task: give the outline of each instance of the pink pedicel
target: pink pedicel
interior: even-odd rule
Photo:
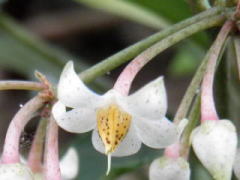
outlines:
[[[28,165],[31,169],[33,173],[42,173],[43,169],[42,164],[43,148],[45,135],[46,131],[47,119],[42,119],[39,124],[35,135],[34,138],[33,143],[30,150],[28,157]]]
[[[61,180],[61,175],[59,161],[58,142],[58,127],[54,119],[51,116],[50,121],[47,130],[47,135],[46,139],[44,163],[44,172],[45,180]]]
[[[115,81],[114,89],[116,90],[123,95],[128,95],[129,93],[130,88],[133,81],[138,72],[149,62],[149,60],[145,54],[141,54],[138,56],[128,64],[119,76],[116,82]]]
[[[177,143],[175,143],[169,146],[165,149],[164,154],[165,156],[170,158],[172,159],[176,159],[180,157],[180,152],[179,154],[180,150],[180,146],[178,141]]]
[[[225,23],[220,32],[218,35],[213,48],[213,52],[210,54],[205,75],[203,79],[201,93],[201,121],[202,123],[208,120],[212,120],[214,121],[219,120],[219,118],[217,114],[214,101],[213,90],[214,78],[215,70],[217,66],[217,61],[223,44],[232,27],[233,23],[232,21],[229,21]]]
[[[45,101],[44,99],[39,96],[36,96],[25,104],[17,113],[12,120],[7,131],[7,132],[3,149],[3,152],[1,162],[3,164],[19,163],[20,158],[19,157],[19,142],[21,134],[21,133],[24,129],[25,126],[29,121],[32,117],[35,112],[40,108],[41,108]]]

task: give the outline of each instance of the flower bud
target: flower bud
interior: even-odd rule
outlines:
[[[149,176],[150,180],[160,180],[158,179],[165,180],[176,180],[174,179],[181,180],[189,180],[190,178],[190,170],[188,162],[184,159],[180,157],[176,159],[174,159],[167,157],[164,156],[153,161],[150,167],[149,172]]]
[[[0,179],[3,180],[34,180],[34,177],[30,169],[26,166],[20,163],[16,163],[12,164],[1,164],[0,167]]]
[[[212,121],[207,120],[198,127],[193,131],[191,136],[192,144],[194,151],[201,162],[204,166],[216,180],[230,180],[232,173],[232,168],[236,152],[237,144],[237,138],[236,129],[232,123],[232,122],[228,120]]]

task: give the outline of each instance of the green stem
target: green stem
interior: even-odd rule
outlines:
[[[44,89],[44,85],[42,83],[27,81],[0,81],[0,90],[32,90],[39,91]]]
[[[187,158],[190,145],[189,142],[191,131],[193,130],[197,123],[199,119],[200,113],[200,102],[201,98],[199,94],[197,98],[193,104],[193,106],[191,109],[192,102],[198,91],[201,83],[206,73],[208,66],[209,60],[213,58],[214,55],[216,55],[216,51],[218,48],[218,54],[217,58],[218,60],[222,58],[223,53],[225,49],[226,38],[221,39],[222,43],[220,42],[218,37],[214,42],[213,44],[206,55],[197,71],[192,80],[184,96],[176,114],[174,119],[174,123],[179,123],[184,117],[185,119],[190,108],[191,110],[189,116],[189,123],[186,129],[183,134],[181,143],[180,152],[181,156],[185,157]]]
[[[93,66],[79,75],[81,79],[82,79],[86,82],[90,82],[91,81],[97,77],[109,71],[130,60],[136,56],[144,50],[161,40],[168,36],[177,32],[193,24],[194,25],[198,28],[200,22],[202,22],[205,26],[195,32],[197,32],[206,29],[213,26],[218,25],[223,22],[224,16],[225,15],[219,15],[222,11],[223,13],[223,8],[212,8],[208,10],[190,18],[183,21],[168,28],[149,37],[129,47],[124,49],[121,51]],[[209,24],[208,26],[208,23],[212,23],[211,25]],[[212,20],[211,22],[208,20]],[[215,17],[216,14],[217,16]]]
[[[199,31],[200,31],[206,28],[214,26],[218,22],[223,20],[224,19],[220,16],[213,16],[213,17],[206,19],[191,25],[169,36],[155,44],[141,53],[129,63],[129,64],[124,70],[118,78],[113,88],[119,90],[119,92],[124,92],[124,94],[128,94],[128,92],[136,74],[151,60],[157,55],[166,49],[184,39]]]
[[[184,131],[183,135],[182,136],[182,141],[180,147],[180,154],[181,156],[186,158],[187,159],[189,153],[190,145],[191,147],[190,140],[190,136],[192,131],[196,126],[199,121],[200,117],[200,101],[201,103],[200,95],[198,94],[193,104],[193,106],[189,114],[189,122],[187,126]]]

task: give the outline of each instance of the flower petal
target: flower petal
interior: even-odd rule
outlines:
[[[141,118],[134,119],[134,123],[135,123],[137,131],[137,133],[142,142],[148,146],[154,148],[163,148],[172,144],[177,140],[179,136],[177,127],[165,117],[163,119],[156,121],[157,120],[152,120]]]
[[[74,179],[77,175],[79,168],[79,158],[76,149],[72,147],[70,147],[61,159],[60,162],[60,167],[63,180],[64,179]]]
[[[116,149],[112,154],[112,156],[118,157],[127,156],[137,153],[141,147],[141,142],[137,136],[136,137],[136,132],[134,128],[134,126],[131,126],[129,130],[129,131],[126,136]],[[94,129],[92,137],[92,142],[95,149],[102,153],[105,153],[105,149],[102,141],[100,138],[98,133],[96,129]]]
[[[208,120],[192,131],[191,137],[193,149],[195,153],[203,165],[210,173],[213,177],[213,179],[231,179],[232,173],[232,169],[236,152],[237,146],[237,136],[236,129],[234,125],[231,121],[227,120],[223,120],[213,121]]]
[[[86,107],[90,107],[91,105],[95,105],[99,100],[102,97],[92,91],[86,86],[85,85],[75,72],[74,69],[72,60],[65,65],[65,66],[61,74],[58,86],[58,96],[59,100],[67,106],[70,107],[74,108],[83,106]]]
[[[166,113],[167,109],[167,99],[166,92],[163,80],[163,77],[160,77],[146,85],[142,88],[133,94],[127,97],[128,108],[129,112],[133,112],[131,113],[136,114],[139,116],[148,118],[153,119],[160,119],[164,117]]]
[[[128,132],[126,136],[113,153],[112,155],[118,157],[124,156],[128,156],[136,153],[140,150],[141,146],[141,142],[136,133],[136,130],[134,126],[132,125],[131,125]]]
[[[181,158],[173,159],[165,157],[161,157],[153,161],[150,167],[149,172],[149,176],[150,180],[176,180],[174,179],[181,180],[190,180],[190,169],[189,164],[185,159]]]
[[[92,143],[95,149],[101,153],[105,154],[103,153],[105,153],[105,148],[103,143],[100,137],[97,129],[94,129],[92,135]]]
[[[59,101],[56,103],[55,103],[52,109],[52,114],[56,121],[59,126],[67,131],[75,133],[82,133],[87,132],[93,129],[96,124],[96,114],[94,110],[86,108],[77,108],[70,111],[66,112],[66,108],[64,104]]]

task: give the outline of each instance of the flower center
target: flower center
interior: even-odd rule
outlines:
[[[104,144],[105,148],[105,153],[108,154],[114,152],[117,147],[124,138],[126,135],[129,129],[131,121],[132,118],[130,114],[121,110],[120,107],[115,104],[112,104],[108,106],[109,107],[99,109],[97,113],[97,125],[99,134]]]

